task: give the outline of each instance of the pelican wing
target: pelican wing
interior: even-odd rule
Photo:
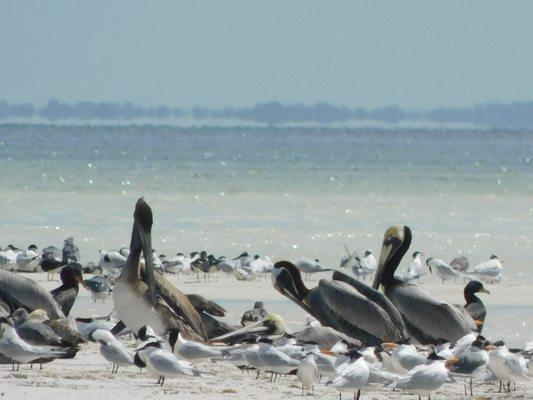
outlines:
[[[165,278],[162,273],[158,271],[154,271],[155,282],[157,290],[157,294],[161,297],[177,316],[183,319],[183,321],[190,325],[194,332],[205,339],[206,337],[201,317],[185,294],[184,294]],[[144,275],[145,267],[141,263],[141,277],[145,280]]]
[[[34,281],[14,273],[0,270],[0,297],[5,303],[10,303],[10,300],[23,307],[31,311],[38,309],[44,309],[51,319],[61,319],[65,317],[62,311],[50,293],[46,291]]]
[[[187,297],[195,309],[199,312],[204,312],[209,314],[213,316],[224,317],[227,311],[222,307],[213,301],[209,300],[202,296],[197,294],[186,294]]]
[[[333,281],[321,280],[318,285],[318,289],[328,307],[349,324],[357,327],[382,341],[390,341],[395,342],[402,339],[402,333],[393,323],[385,311],[377,304],[363,296],[347,283],[339,281]]]
[[[476,325],[470,316],[460,311],[455,307],[447,303],[442,303],[437,301],[424,291],[418,285],[410,284],[401,284],[387,290],[387,295],[403,316],[409,331],[420,341],[428,343],[435,343],[440,339],[444,339],[453,343],[462,337],[476,329]]]
[[[375,289],[339,271],[335,271],[332,276],[333,280],[341,281],[346,283],[355,288],[360,293],[368,299],[376,304],[383,309],[393,323],[402,333],[402,335],[406,336],[406,329],[401,314],[391,301],[382,293]]]
[[[350,347],[356,347],[360,348],[362,346],[361,341],[353,338],[330,327],[322,326],[311,326],[292,334],[299,342],[313,342],[317,344],[321,350],[329,350],[338,342],[342,340],[350,344]]]

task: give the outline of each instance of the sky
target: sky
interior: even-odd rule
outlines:
[[[422,110],[439,106],[462,107],[483,103],[533,100],[533,1],[383,1],[247,0],[139,1],[125,0],[103,1],[0,1],[0,98],[12,102],[30,102],[40,106],[53,97],[66,102],[86,101],[128,101],[145,106],[161,104],[172,106],[244,107],[267,101],[312,104],[322,101],[344,106],[372,108],[390,105]]]

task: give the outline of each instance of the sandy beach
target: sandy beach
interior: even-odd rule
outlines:
[[[272,384],[269,374],[261,373],[257,381],[255,372],[242,372],[230,364],[203,362],[197,366],[215,375],[205,378],[183,379],[168,379],[163,387],[157,386],[155,378],[135,367],[120,368],[118,374],[111,375],[111,366],[100,354],[96,343],[86,343],[74,359],[57,361],[43,365],[43,370],[23,364],[19,371],[13,372],[10,365],[0,365],[0,394],[6,398],[35,398],[51,400],[96,398],[135,399],[157,398],[174,395],[186,399],[219,398],[235,399],[244,397],[261,400],[299,398],[301,390],[295,376],[280,377]],[[228,310],[227,320],[237,324],[243,311],[250,308],[254,300],[262,300],[269,311],[283,316],[292,330],[300,329],[305,322],[305,313],[274,290],[269,278],[254,282],[243,282],[220,275],[217,281],[197,283],[194,276],[182,276],[168,275],[169,279],[186,293],[198,293],[217,301]],[[531,339],[522,325],[531,326],[533,317],[529,314],[519,321],[514,313],[498,313],[491,315],[492,308],[504,303],[513,305],[512,309],[524,308],[532,301],[527,285],[504,282],[489,287],[493,294],[484,298],[488,311],[486,336],[492,339],[501,338],[518,347]],[[74,317],[104,315],[113,309],[111,297],[104,302],[94,303],[86,290],[81,288],[72,313]],[[478,399],[489,398],[528,398],[533,386],[531,381],[517,383],[516,388],[510,395],[497,393],[498,385],[482,384],[474,387],[474,397]],[[443,286],[434,276],[424,277],[424,287],[438,298],[460,303],[462,283],[447,283]],[[465,399],[463,386],[460,380],[454,384],[447,384],[438,391],[437,398]],[[363,394],[363,399],[382,399],[415,398],[386,388],[379,391]],[[325,380],[315,388],[314,396],[322,398],[338,399],[338,392],[324,385]],[[57,281],[47,281],[45,273],[24,274],[49,289],[59,286]],[[125,337],[128,347],[135,348],[135,340]],[[319,277],[315,275],[307,284],[313,287]],[[515,335],[519,327],[522,335]],[[326,278],[329,273],[321,273]],[[343,398],[351,398],[348,393]]]

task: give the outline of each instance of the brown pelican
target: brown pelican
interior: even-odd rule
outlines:
[[[115,282],[113,294],[113,301],[119,317],[123,323],[135,333],[145,325],[150,325],[159,336],[169,329],[179,329],[185,336],[194,336],[198,339],[205,339],[205,333],[201,318],[187,297],[169,282],[160,272],[154,271],[153,267],[151,239],[151,229],[153,221],[152,211],[148,204],[141,198],[136,202],[130,245],[130,253],[120,275]],[[141,264],[141,251],[145,257],[144,268]]]
[[[60,307],[54,299],[51,294],[46,291],[34,281],[17,274],[7,271],[0,270],[0,300],[8,306],[12,312],[21,307],[31,311],[38,309],[44,309],[51,319],[63,319],[64,315]]]
[[[383,342],[398,342],[406,339],[405,333],[406,331],[400,314],[386,297],[378,291],[338,271],[334,272],[331,281],[324,279],[320,280],[317,287],[310,289],[304,286],[300,272],[294,264],[286,261],[282,261],[275,264],[272,273],[272,281],[275,288],[281,293],[299,305],[310,314],[319,320],[322,325],[330,327],[362,342],[364,346],[369,346],[379,344]]]
[[[436,344],[442,339],[453,343],[462,337],[477,329],[476,324],[463,307],[457,307],[447,303],[435,300],[417,284],[405,283],[395,278],[394,274],[402,258],[410,247],[412,237],[411,231],[407,226],[399,225],[393,225],[385,233],[377,271],[374,279],[373,286],[376,290],[381,285],[385,294],[401,314],[403,318],[409,334],[423,344]]]

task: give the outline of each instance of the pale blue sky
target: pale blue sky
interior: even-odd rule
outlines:
[[[187,107],[199,104],[209,106],[246,106],[269,100],[309,103],[327,101],[338,105],[372,107],[396,104],[400,106],[425,109],[437,106],[465,106],[493,101],[504,102],[533,99],[533,1],[316,1],[312,0],[256,1],[195,0],[191,1],[0,1],[0,99],[41,104],[53,97],[70,102],[81,100],[128,101],[145,105],[158,104]]]

